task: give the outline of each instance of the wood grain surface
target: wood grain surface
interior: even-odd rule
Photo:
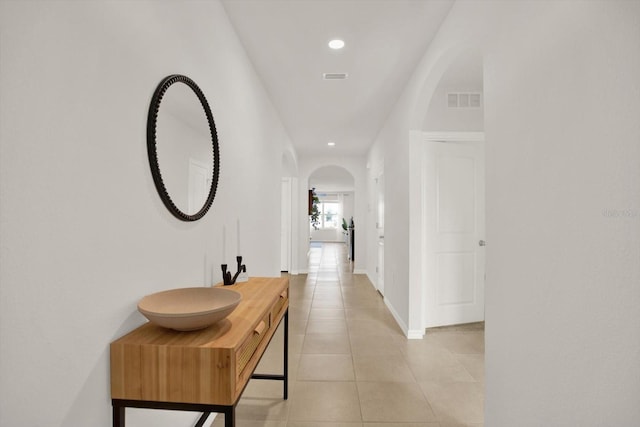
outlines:
[[[225,319],[205,329],[189,332],[178,332],[147,323],[110,344],[111,370],[111,397],[115,399],[230,405],[236,402],[250,377],[288,307],[288,277],[277,278],[252,278],[248,281],[225,287],[238,292],[242,295],[242,300],[236,309]]]

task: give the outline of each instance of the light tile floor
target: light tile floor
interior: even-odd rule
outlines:
[[[484,374],[484,333],[482,325],[430,329],[423,340],[406,340],[380,296],[365,275],[352,274],[344,244],[325,244],[310,249],[309,274],[290,276],[289,345],[289,400],[282,400],[282,383],[278,381],[251,380],[236,408],[237,427],[454,427],[483,426]],[[255,372],[261,373],[282,373],[283,334],[281,325]],[[224,415],[218,415],[211,426],[223,427]]]

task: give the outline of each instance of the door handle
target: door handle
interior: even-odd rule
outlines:
[[[484,240],[479,240],[479,246],[486,246],[486,241]]]

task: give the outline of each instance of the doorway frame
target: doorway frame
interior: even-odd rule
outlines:
[[[412,130],[409,135],[410,145],[410,158],[409,162],[410,172],[409,198],[410,204],[409,263],[409,322],[406,335],[410,339],[422,339],[425,333],[426,325],[426,309],[425,294],[427,274],[423,260],[426,252],[427,244],[425,213],[426,209],[423,184],[424,180],[423,150],[425,142],[485,142],[485,132],[461,132],[451,131],[433,132],[418,130]]]

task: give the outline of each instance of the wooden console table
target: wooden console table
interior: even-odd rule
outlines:
[[[242,294],[242,301],[227,318],[208,328],[191,332],[177,332],[147,323],[110,344],[111,382],[111,391],[114,427],[125,427],[125,407],[194,411],[203,413],[195,427],[202,427],[212,411],[225,414],[225,427],[235,427],[235,407],[250,378],[284,381],[283,398],[287,399],[288,367],[288,278],[252,278],[248,281],[226,287]],[[284,319],[284,362],[282,375],[253,374],[257,365],[282,319]]]

